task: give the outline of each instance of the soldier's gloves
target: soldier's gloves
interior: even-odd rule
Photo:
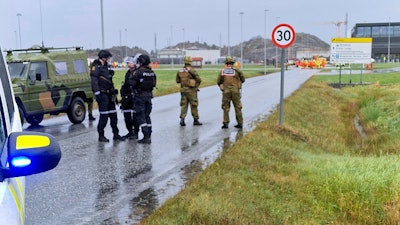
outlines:
[[[97,103],[100,103],[101,102],[100,91],[98,91],[94,93],[95,95],[95,96]]]

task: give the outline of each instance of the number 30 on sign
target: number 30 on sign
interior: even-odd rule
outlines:
[[[288,24],[279,24],[273,29],[272,36],[272,41],[274,44],[276,46],[280,48],[286,48],[292,45],[294,42],[296,38],[296,35],[294,30],[293,27]]]

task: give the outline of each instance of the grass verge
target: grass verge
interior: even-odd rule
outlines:
[[[141,225],[174,224],[195,225],[260,224],[400,224],[400,203],[399,199],[400,187],[400,158],[398,154],[400,145],[399,134],[400,85],[386,82],[384,77],[379,77],[380,81],[388,85],[382,86],[377,82],[373,85],[335,89],[320,81],[321,77],[314,77],[285,101],[285,125],[278,126],[279,113],[272,114],[267,121],[260,123],[255,130],[249,133],[228,150],[213,164],[187,184],[179,194],[169,200],[159,209],[140,223]]]

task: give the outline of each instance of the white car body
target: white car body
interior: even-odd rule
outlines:
[[[57,165],[61,157],[61,152],[58,142],[50,135],[42,133],[32,132],[23,132],[18,107],[15,100],[7,67],[3,53],[0,59],[0,94],[0,225],[18,225],[25,224],[25,180],[24,176],[42,172],[52,169]]]

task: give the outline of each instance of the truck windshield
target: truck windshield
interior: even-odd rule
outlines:
[[[20,79],[26,79],[27,76],[26,75],[28,66],[28,62],[11,62],[13,63],[8,63],[8,66],[11,79],[19,78]]]

